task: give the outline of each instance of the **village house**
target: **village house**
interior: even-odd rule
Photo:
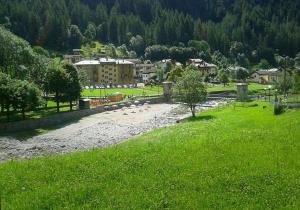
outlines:
[[[150,82],[149,79],[156,75],[156,68],[154,64],[139,64],[137,65],[136,66],[136,77],[138,82],[142,82],[146,84]]]
[[[187,62],[187,66],[192,65],[198,68],[201,73],[204,77],[204,75],[209,75],[216,74],[217,72],[217,66],[213,64],[208,63],[201,59],[189,59]]]
[[[147,85],[148,84],[150,84],[153,77],[157,76],[157,74],[156,70],[155,65],[151,64],[153,65],[147,67],[147,66],[143,68],[143,71],[142,69],[140,76],[141,74],[142,82]]]
[[[280,78],[281,74],[281,73],[278,68],[275,68],[271,69],[266,69],[260,70],[256,72],[251,75],[251,81],[258,83],[265,84],[270,84],[278,82]]]
[[[84,71],[87,74],[91,84],[96,84],[103,85],[107,84],[118,85],[122,85],[133,84],[134,82],[134,63],[121,59],[120,59],[99,58],[101,59],[95,60],[87,60],[81,61],[75,64],[75,65],[80,71]]]
[[[81,49],[73,49],[73,54],[71,55],[64,55],[63,57],[65,62],[67,63],[74,64],[79,62],[83,60],[82,51]]]
[[[146,78],[148,78],[148,73],[151,72],[151,77],[153,77],[154,72],[156,75],[156,68],[154,64],[150,63],[141,63],[143,62],[139,59],[125,59],[125,60],[133,63],[134,65],[134,78],[136,83],[144,83],[144,80],[145,78],[146,80],[145,81],[149,81]],[[143,75],[144,77],[144,78],[143,80]]]

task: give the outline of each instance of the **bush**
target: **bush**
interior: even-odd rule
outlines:
[[[274,115],[279,115],[283,113],[284,111],[285,113],[285,105],[281,104],[276,104],[274,107]]]

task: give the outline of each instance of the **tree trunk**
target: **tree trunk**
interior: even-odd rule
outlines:
[[[48,106],[48,96],[45,96],[45,108],[49,107]]]
[[[284,70],[284,76],[283,81],[284,79],[284,86],[283,84],[284,88],[283,86],[284,92],[284,98],[286,95],[287,89],[286,85],[287,87],[286,82],[287,84],[286,79],[286,67]]]
[[[10,113],[9,106],[10,108],[9,103],[6,107],[7,111],[6,113],[7,117],[7,122],[11,121],[10,120]]]
[[[56,106],[57,112],[58,114],[60,110],[59,109],[59,101],[58,94],[57,92],[55,97],[56,99]]]
[[[196,115],[195,106],[190,106],[191,112],[192,112],[192,116],[195,117]]]
[[[23,106],[22,107],[22,119],[25,120],[25,110]]]
[[[72,107],[72,101],[70,101],[70,111],[74,110],[72,109],[73,105]]]
[[[57,111],[58,114],[60,111],[59,105],[60,107],[59,102],[57,99],[56,103],[56,107]]]
[[[5,109],[5,107],[4,103],[1,103],[1,113],[4,113]]]

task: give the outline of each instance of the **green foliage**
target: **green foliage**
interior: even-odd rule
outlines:
[[[28,42],[18,37],[0,26],[0,65],[3,71],[8,74],[12,77],[20,79],[25,79],[28,75],[29,70],[34,61],[34,53]]]
[[[47,82],[45,86],[45,89],[47,93],[55,94],[54,95],[54,97],[57,104],[57,112],[59,112],[59,103],[65,101],[66,101],[66,94],[65,96],[66,91],[68,88],[69,80],[69,76],[65,70],[66,69],[63,69],[61,65],[55,65],[53,64],[49,69],[47,73]]]
[[[207,92],[206,88],[203,83],[202,81],[202,77],[199,71],[191,70],[187,70],[183,73],[182,77],[179,77],[175,85],[175,96],[177,100],[181,102],[186,103],[191,110],[193,117],[195,117],[196,111],[195,109],[197,104],[204,102],[206,100]]]
[[[59,103],[68,101],[70,104],[70,109],[72,112],[72,101],[75,101],[80,98],[81,94],[81,82],[83,82],[79,80],[84,78],[80,77],[77,70],[73,65],[69,64],[53,63],[47,72],[47,81],[45,85],[45,89],[48,94],[54,94],[54,100],[56,101],[57,105],[57,112],[59,112]]]
[[[134,51],[139,55],[140,55],[140,56],[144,54],[145,47],[145,43],[143,37],[139,35],[135,36],[133,36],[130,40],[130,48]]]
[[[280,103],[279,104],[275,104],[274,109],[274,115],[279,115],[285,112],[286,106]]]
[[[236,72],[236,78],[239,80],[244,81],[249,77],[249,73],[248,70],[247,70],[243,68],[238,68]]]
[[[12,89],[11,88],[12,82],[10,76],[4,73],[1,73],[0,71],[0,98],[1,112],[4,112],[4,108],[9,109],[9,107],[11,103],[10,97],[12,93]]]
[[[202,40],[201,41],[197,40],[191,40],[188,42],[188,46],[191,47],[195,48],[198,52],[208,52],[210,51],[210,47],[208,43],[206,41]]]
[[[164,80],[164,70],[160,67],[159,66],[156,70],[157,77],[157,81],[160,85]]]
[[[40,105],[42,101],[41,96],[41,92],[38,87],[34,84],[26,81],[11,79],[9,75],[0,72],[0,104],[2,108],[2,112],[6,108],[7,120],[8,122],[10,119],[10,110],[11,106],[15,109],[13,110],[21,109],[22,113],[23,119],[25,119],[25,111],[29,111],[33,110],[38,106]]]
[[[96,37],[97,34],[96,27],[94,24],[90,23],[89,23],[85,31],[84,35],[86,39],[87,42],[93,41]],[[77,36],[79,36],[78,34]]]
[[[84,37],[81,32],[77,25],[71,25],[69,31],[69,46],[73,48],[73,49],[80,48],[80,47],[84,40]],[[87,34],[87,35],[92,37],[95,34],[91,34],[94,32],[93,31],[89,31],[88,28],[86,32]]]
[[[224,84],[224,88],[229,82],[229,78],[228,74],[224,71],[222,71],[218,74],[218,78],[220,82]]]
[[[300,92],[300,75],[298,73],[294,73],[293,76],[293,82],[292,80],[293,84],[293,91],[296,93]]]
[[[296,55],[295,60],[295,65],[300,67],[300,52]]]
[[[277,84],[277,87],[282,93],[287,94],[287,93],[292,87],[293,86],[292,81],[292,70],[294,69],[295,61],[289,57],[287,56],[283,57],[279,56],[277,56],[277,60],[279,67],[282,72],[283,75],[282,76]]]
[[[84,57],[89,58],[90,58],[97,55],[97,54],[102,53],[105,51],[105,47],[107,47],[102,44],[102,43],[95,41],[87,43],[85,45],[81,45],[81,49]]]
[[[65,90],[65,98],[70,104],[70,110],[72,110],[72,102],[77,100],[80,98],[81,94],[81,89],[80,78],[77,71],[76,67],[71,64],[64,64],[63,67],[68,75],[68,80],[66,85],[67,87]]]
[[[11,86],[13,94],[14,95],[10,95],[12,104],[14,108],[20,108],[22,112],[23,119],[25,119],[25,111],[31,111],[33,110],[40,105],[41,105],[42,101],[41,96],[41,92],[36,85],[33,84],[26,81],[16,80],[14,80],[12,86]]]
[[[217,65],[219,71],[224,70],[228,68],[229,66],[229,60],[219,51],[215,51],[212,56],[212,62],[216,65]]]
[[[150,46],[146,48],[145,53],[145,58],[147,59],[156,61],[168,58],[169,52],[168,53],[168,48],[166,46],[156,45],[152,45],[154,46]]]
[[[168,75],[168,80],[174,82],[175,82],[181,77],[182,77],[183,72],[184,74],[184,69],[182,67],[178,66],[177,66],[171,70]]]
[[[226,56],[242,53],[253,63],[258,63],[261,59],[265,59],[274,66],[274,54],[277,49],[279,54],[283,54],[293,57],[300,51],[299,42],[300,38],[299,15],[297,8],[299,8],[299,2],[290,0],[285,1],[281,0],[275,2],[268,0],[263,2],[242,0],[238,1],[223,1],[209,0],[205,1],[191,0],[187,1],[155,0],[140,0],[136,1],[118,0],[107,1],[73,0],[60,0],[54,2],[47,0],[43,3],[39,0],[24,0],[20,1],[3,1],[0,10],[0,23],[15,33],[25,38],[33,45],[38,45],[55,50],[64,50],[73,48],[79,45],[83,32],[87,40],[96,39],[104,43],[110,42],[117,46],[124,44],[128,46],[131,38],[140,35],[144,40],[145,46],[158,45],[174,45],[178,46],[182,43],[196,48],[201,51],[202,56],[208,58],[207,43],[212,51],[218,50]],[[238,46],[242,43],[243,50]],[[138,56],[142,54],[139,49]],[[254,56],[252,56],[252,52],[256,52]]]

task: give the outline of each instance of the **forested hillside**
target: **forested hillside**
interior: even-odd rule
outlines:
[[[34,45],[40,45],[46,48],[58,51],[65,51],[79,46],[83,43],[93,40],[120,45],[125,44],[129,47],[131,38],[138,36],[140,42],[144,43],[144,48],[137,50],[139,55],[143,55],[145,47],[156,44],[174,46],[186,46],[189,40],[204,40],[208,42],[212,50],[218,50],[228,57],[233,41],[241,42],[246,54],[259,60],[264,58],[271,62],[275,53],[294,57],[300,50],[300,15],[299,11],[300,5],[300,0],[267,0],[263,1],[253,0],[54,0],[0,0],[0,24],[4,25],[16,34],[24,38]]]

